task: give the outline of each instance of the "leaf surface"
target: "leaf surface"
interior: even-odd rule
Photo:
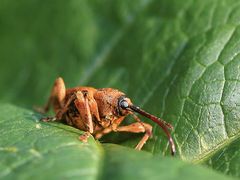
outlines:
[[[235,151],[233,144],[239,141],[240,133],[240,86],[239,82],[240,64],[240,30],[239,26],[240,4],[237,0],[188,0],[184,1],[174,0],[135,0],[130,3],[126,0],[112,1],[58,1],[54,0],[47,2],[22,0],[17,3],[10,1],[0,1],[0,40],[0,56],[1,60],[0,73],[0,83],[1,101],[10,102],[29,107],[45,103],[54,80],[57,76],[63,76],[68,87],[87,85],[98,88],[105,87],[112,87],[125,91],[135,104],[173,124],[174,128],[173,136],[177,146],[178,157],[186,161],[206,164],[213,168],[239,177],[239,167],[236,159],[240,157],[237,150],[234,158],[230,158],[227,152]],[[153,139],[144,146],[145,150],[157,155],[169,153],[167,140],[158,126],[154,125]],[[112,138],[114,143],[119,142],[127,146],[134,147],[140,139],[134,136],[123,139],[118,135]],[[222,167],[218,167],[218,157],[220,152],[226,152]],[[147,120],[141,117],[143,121],[151,123]],[[128,119],[128,123],[133,121]]]
[[[216,178],[224,180],[229,178],[202,167],[194,166],[173,158],[155,157],[151,153],[141,152],[124,147],[108,144],[102,147],[100,143],[95,141],[90,137],[88,143],[79,142],[78,137],[83,133],[78,130],[59,123],[49,123],[39,122],[39,115],[30,111],[10,105],[6,105],[0,104],[0,131],[1,135],[0,144],[0,178],[3,179],[77,179],[113,179],[131,179],[135,177],[142,179],[148,178],[153,179],[165,178],[178,179],[187,175],[190,179],[196,177],[197,179],[208,178]],[[153,168],[145,168],[150,166]]]

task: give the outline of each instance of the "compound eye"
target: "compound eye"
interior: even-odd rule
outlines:
[[[126,100],[122,100],[120,103],[120,107],[124,109],[128,108],[129,106],[128,102]]]

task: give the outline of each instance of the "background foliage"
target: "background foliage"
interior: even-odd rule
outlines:
[[[136,171],[128,172],[128,162],[124,158],[138,162],[145,161],[149,162],[149,166],[139,163],[131,165],[139,169],[144,169],[145,174],[140,173],[138,177],[152,177],[165,176],[169,178],[163,165],[170,163],[169,169],[179,172],[186,169],[186,176],[192,177],[210,176],[219,176],[215,173],[204,168],[200,171],[198,166],[194,167],[181,160],[202,165],[239,178],[240,142],[240,109],[239,80],[240,58],[239,54],[240,48],[240,3],[236,0],[188,0],[184,1],[172,0],[140,0],[124,1],[73,0],[65,1],[61,0],[41,1],[20,0],[16,2],[11,0],[0,0],[0,68],[1,132],[4,136],[0,140],[0,154],[3,158],[1,166],[4,170],[0,177],[26,177],[31,178],[32,174],[25,174],[25,168],[40,167],[42,163],[49,159],[49,168],[67,160],[63,158],[58,158],[68,151],[82,156],[70,156],[68,162],[78,157],[82,164],[74,163],[68,166],[74,171],[63,170],[59,176],[76,177],[84,174],[91,179],[100,178],[116,173],[116,169],[106,168],[119,164],[119,173],[117,177],[131,177]],[[75,136],[82,132],[62,125],[46,125],[37,121],[41,117],[31,111],[27,111],[19,107],[31,109],[33,105],[45,104],[54,79],[61,75],[69,88],[78,85],[87,85],[97,87],[110,87],[117,88],[127,93],[134,103],[172,123],[175,128],[173,136],[177,146],[179,160],[158,157],[163,154],[169,155],[167,141],[160,128],[154,125],[154,136],[145,146],[146,152],[136,152],[120,146],[109,145],[103,146],[92,139],[86,147],[76,140]],[[111,141],[120,143],[126,146],[134,147],[140,137],[134,137],[125,139],[114,135]],[[79,172],[86,166],[89,161],[93,162],[92,170]],[[23,160],[32,163],[21,163],[14,165],[16,158]],[[43,146],[27,143],[34,141],[38,142],[44,141]],[[45,176],[58,177],[55,172]],[[176,173],[173,177],[177,178],[180,174]],[[40,159],[33,158],[40,154]],[[5,105],[9,103],[19,106]],[[41,139],[47,135],[49,139]],[[23,140],[15,137],[23,136]],[[118,159],[116,154],[123,158]],[[70,147],[63,145],[69,143]],[[95,157],[90,156],[95,152]],[[16,166],[19,171],[14,171]]]

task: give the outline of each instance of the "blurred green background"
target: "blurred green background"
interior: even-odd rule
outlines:
[[[103,86],[109,82],[109,79],[103,79],[102,84],[98,83],[93,76],[91,83],[88,79],[91,72],[96,70],[97,64],[101,65],[108,53],[109,49],[113,48],[114,44],[114,37],[116,37],[122,26],[126,24],[128,16],[134,15],[123,6],[128,7],[128,3],[122,1],[116,2],[86,1],[80,1],[76,0],[66,1],[17,1],[6,1],[4,0],[0,2],[0,59],[1,61],[0,78],[1,100],[30,107],[34,104],[44,103],[46,100],[51,87],[56,77],[62,76],[66,82],[67,86],[74,86],[79,85],[82,81],[82,85]],[[104,67],[105,77],[115,73],[113,67]],[[123,10],[114,11],[118,6],[122,6]],[[121,69],[118,66],[113,64],[114,68]],[[97,73],[97,78],[101,74]]]
[[[175,128],[173,135],[177,148],[177,157],[183,160],[206,165],[224,173],[239,177],[240,143],[240,77],[240,17],[240,5],[238,0],[189,0],[183,1],[173,0],[60,0],[42,1],[38,0],[0,0],[0,102],[13,104],[30,109],[35,105],[42,105],[46,102],[55,79],[61,75],[64,79],[67,87],[81,86],[110,87],[122,90],[138,105],[173,124]],[[144,150],[156,155],[168,153],[167,139],[158,126],[150,122],[154,127],[154,136],[146,145]],[[134,137],[122,143],[133,148],[138,139]]]
[[[126,33],[136,17],[141,11],[145,9],[149,2],[145,1],[95,1],[75,0],[65,1],[61,0],[41,1],[29,1],[25,0],[17,1],[8,1],[2,0],[0,3],[0,59],[1,61],[0,78],[1,100],[30,107],[34,104],[44,103],[46,100],[51,87],[56,77],[61,76],[64,78],[68,87],[79,85],[88,85],[96,87],[100,87],[111,86],[126,90],[129,84],[129,78],[134,79],[129,75],[128,66],[134,72],[138,69],[142,59],[138,54],[142,54],[142,48],[133,47],[132,52],[135,48],[136,55],[132,54],[132,56],[127,58],[125,54],[129,54],[129,49],[125,48],[121,50],[122,55],[117,58],[109,58],[109,64],[105,63],[110,54]],[[136,42],[136,47],[139,40],[134,38]],[[133,72],[131,76],[135,76]]]

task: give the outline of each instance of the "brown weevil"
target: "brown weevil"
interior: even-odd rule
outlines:
[[[146,112],[133,104],[129,98],[122,92],[116,89],[106,88],[96,89],[92,87],[78,87],[66,89],[63,79],[60,77],[56,79],[46,106],[42,108],[38,108],[38,112],[46,113],[52,105],[56,116],[41,119],[44,121],[59,121],[82,130],[86,132],[78,138],[81,140],[86,142],[91,133],[96,139],[100,139],[104,135],[113,131],[118,132],[145,133],[140,141],[134,149],[140,150],[152,134],[152,125],[142,122],[134,112],[138,113],[157,123],[164,131],[168,138],[171,150],[171,154],[174,155],[176,151],[174,142],[168,130],[168,129],[172,130],[174,126],[157,117]],[[132,115],[137,122],[124,126],[119,126],[127,115]]]

